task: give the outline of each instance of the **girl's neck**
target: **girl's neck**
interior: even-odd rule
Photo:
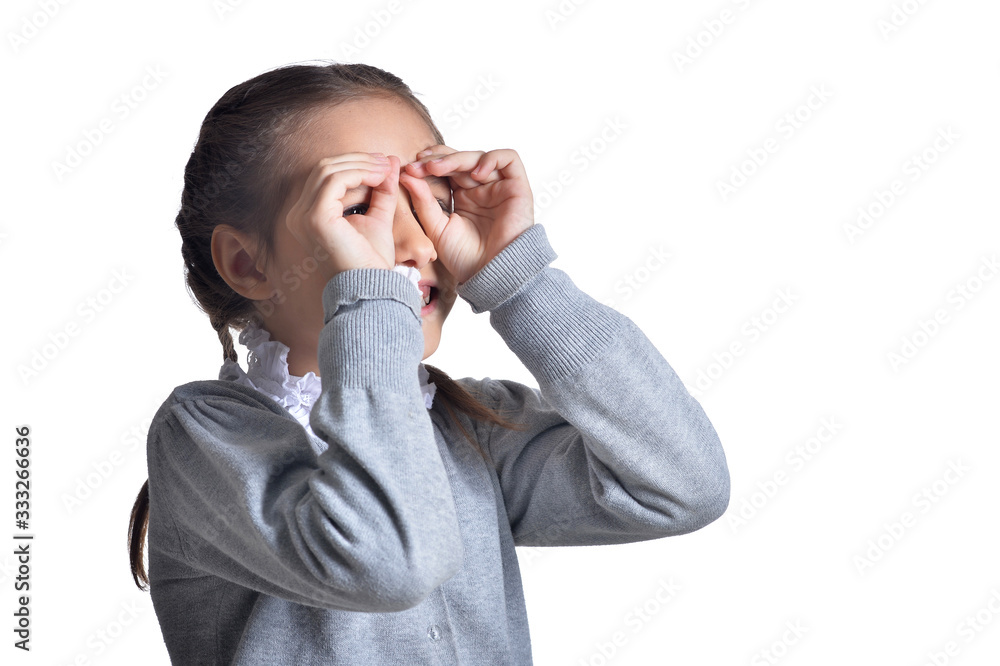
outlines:
[[[320,375],[319,370],[317,356],[318,343],[313,343],[311,359],[305,354],[296,354],[296,350],[301,350],[302,346],[295,346],[289,345],[290,349],[288,356],[288,367],[290,376],[301,377],[311,372],[318,376]]]
[[[269,339],[276,340],[289,347],[287,358],[288,371],[291,376],[302,377],[311,372],[320,376],[317,355],[319,334],[321,329],[315,330],[298,322],[293,325],[275,318],[264,320],[261,325],[270,334]]]

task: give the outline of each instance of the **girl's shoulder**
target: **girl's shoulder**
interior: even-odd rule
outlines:
[[[155,423],[171,415],[175,415],[181,411],[187,411],[198,405],[210,405],[212,408],[237,415],[241,413],[266,411],[285,418],[295,419],[269,396],[249,386],[228,380],[218,379],[192,381],[175,387],[165,399],[151,421]]]
[[[192,455],[200,455],[210,450],[220,452],[236,446],[250,449],[259,445],[269,446],[278,443],[284,447],[312,447],[310,439],[296,419],[268,396],[250,387],[226,380],[194,380],[178,386],[171,391],[153,416],[147,431],[147,457],[151,477],[161,475],[164,456],[183,459]]]
[[[206,380],[196,380],[175,387],[167,397],[167,401],[180,402],[210,398],[227,399],[253,406],[261,405],[269,408],[274,407],[281,411],[267,395],[249,386],[226,379],[210,379]]]

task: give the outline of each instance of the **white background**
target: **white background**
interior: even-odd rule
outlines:
[[[149,594],[134,588],[125,547],[129,510],[146,474],[144,428],[172,387],[216,376],[223,357],[214,331],[184,289],[176,216],[185,164],[206,111],[228,88],[276,65],[318,59],[373,63],[402,77],[430,108],[449,145],[461,150],[517,149],[525,166],[559,267],[584,290],[635,320],[701,402],[724,443],[733,479],[728,514],[694,534],[628,545],[553,549],[519,548],[536,665],[904,664],[997,664],[1000,648],[1000,540],[996,526],[999,280],[989,262],[1000,255],[996,190],[1000,6],[993,2],[843,1],[563,2],[482,3],[424,0],[364,2],[32,2],[17,0],[3,4],[4,216],[0,223],[0,263],[7,288],[3,330],[5,471],[0,583],[2,663],[168,664]],[[489,325],[460,300],[448,320],[440,351],[427,360],[455,377],[488,376],[538,385]],[[13,429],[32,426],[31,654],[13,648]],[[79,330],[28,379],[21,370],[74,322]],[[77,149],[88,154],[60,178],[53,166]],[[563,170],[571,181],[558,195],[542,198]],[[79,305],[109,295],[99,314],[85,316]],[[113,111],[122,94],[136,101],[127,118]],[[117,270],[130,277],[120,293],[106,292]],[[112,119],[113,131],[86,145],[104,118]],[[147,68],[162,71],[162,80],[142,91]],[[866,227],[856,226],[860,206],[877,213]],[[814,454],[801,465],[794,449],[811,446]]]

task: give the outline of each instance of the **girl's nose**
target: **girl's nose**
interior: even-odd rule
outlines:
[[[393,236],[395,244],[395,262],[420,269],[437,259],[436,251],[432,242],[426,235],[415,214],[411,209],[411,200],[401,185],[397,201],[397,209],[393,223]]]

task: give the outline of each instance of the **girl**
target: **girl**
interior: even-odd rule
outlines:
[[[663,357],[629,318],[587,296],[552,262],[556,257],[542,226],[533,223],[532,193],[515,150],[457,151],[447,146],[424,105],[399,78],[374,67],[357,64],[289,65],[260,75],[229,90],[208,113],[188,163],[178,217],[188,285],[217,332],[225,354],[218,380],[191,381],[174,389],[154,417],[147,441],[148,478],[132,510],[128,545],[135,584],[148,587],[171,661],[180,664],[449,664],[530,665],[532,656],[515,546],[618,544],[693,532],[718,518],[728,506],[730,485],[725,457],[714,427]],[[538,381],[539,390],[508,380],[458,379],[421,362],[437,350],[443,323],[459,295],[482,314]],[[248,371],[237,364],[230,326],[248,349]],[[148,532],[149,575],[143,569],[143,544]]]

